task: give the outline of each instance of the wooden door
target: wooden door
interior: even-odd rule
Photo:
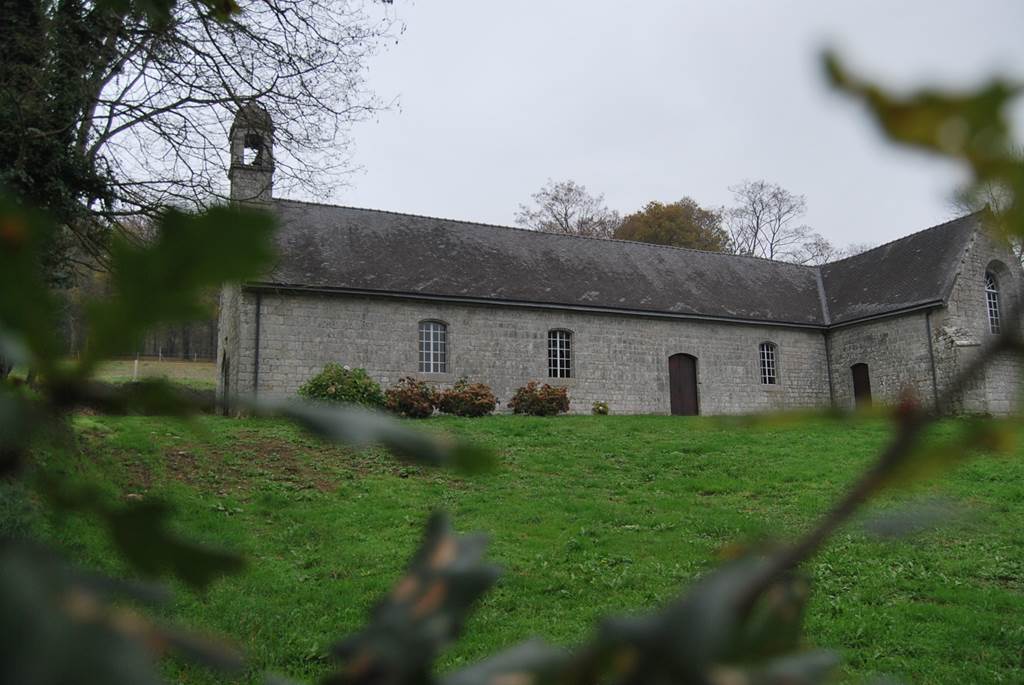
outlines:
[[[230,369],[229,358],[226,352],[222,356],[221,384],[220,388],[221,396],[221,413],[225,416],[230,416],[231,407],[230,404],[230,393],[232,389],[230,385]]]
[[[853,380],[853,389],[855,404],[858,407],[871,405],[871,392],[870,379],[868,365],[864,363],[853,364],[851,369]]]
[[[669,369],[670,401],[672,415],[695,415],[699,414],[697,387],[697,372],[696,357],[686,354],[674,354],[669,359]]]

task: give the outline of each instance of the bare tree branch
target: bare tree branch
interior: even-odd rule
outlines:
[[[609,209],[605,204],[603,195],[590,196],[585,187],[571,180],[556,182],[549,180],[539,191],[532,195],[533,206],[520,205],[515,217],[516,224],[538,231],[610,239],[622,221],[618,212]]]

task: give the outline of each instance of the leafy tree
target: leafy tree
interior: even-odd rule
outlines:
[[[1008,452],[1020,431],[1019,418],[973,417],[946,437],[931,430],[958,393],[971,386],[998,355],[1024,353],[1016,324],[991,339],[956,375],[930,408],[908,398],[888,414],[894,426],[885,448],[831,508],[803,534],[788,543],[743,550],[652,613],[605,619],[581,644],[560,648],[532,640],[439,675],[437,657],[458,637],[478,599],[497,581],[499,569],[484,560],[486,541],[480,536],[458,535],[443,514],[430,517],[422,545],[393,589],[376,604],[366,626],[333,647],[338,664],[322,683],[484,685],[499,683],[667,683],[718,682],[824,684],[838,657],[824,650],[808,650],[800,632],[810,587],[800,568],[873,496],[960,463],[981,451]],[[68,487],[67,474],[37,453],[38,447],[74,449],[76,441],[64,439],[68,413],[79,408],[108,413],[138,412],[181,416],[198,408],[162,381],[106,388],[89,380],[99,359],[130,346],[148,327],[190,320],[201,308],[200,295],[213,284],[254,278],[272,264],[272,220],[257,213],[215,209],[198,216],[166,211],[156,239],[146,245],[114,240],[109,297],[88,303],[90,344],[80,360],[65,364],[55,343],[56,305],[45,279],[45,256],[58,226],[44,214],[28,210],[24,200],[0,196],[0,292],[19,295],[0,298],[0,353],[41,369],[36,386],[0,382],[0,474],[37,490],[41,504],[67,515],[89,516],[107,530],[111,545],[135,574],[148,578],[173,577],[199,590],[243,566],[240,557],[188,541],[171,523],[172,511],[156,500],[120,502],[93,490]],[[150,619],[146,608],[167,598],[151,584],[119,582],[79,570],[46,551],[0,535],[0,630],[0,683],[106,683],[121,685],[161,682],[154,660],[171,651],[215,667],[239,670],[242,659],[231,650]],[[885,134],[904,145],[967,163],[977,188],[986,183],[1005,184],[1012,194],[999,225],[1011,235],[1024,236],[1024,164],[1007,153],[1011,139],[1005,109],[1018,90],[997,80],[977,92],[891,95],[849,73],[831,56],[825,63],[833,86],[865,103]],[[426,465],[482,466],[493,454],[411,429],[378,414],[349,408],[265,402],[249,404],[256,413],[287,418],[322,436],[358,447],[377,442],[402,458]],[[151,0],[140,8],[173,9],[172,0]]]
[[[276,181],[322,194],[336,183],[345,166],[348,127],[382,105],[366,88],[363,79],[365,61],[389,29],[388,22],[373,21],[360,4],[349,0],[248,0],[242,13],[232,0],[0,0],[0,42],[6,53],[0,63],[0,183],[37,208],[45,208],[62,226],[44,255],[53,281],[67,280],[76,252],[107,262],[106,238],[126,216],[156,216],[164,204],[198,210],[219,198],[226,158],[224,122],[246,101],[257,97],[275,120]],[[321,153],[329,144],[331,156]]]
[[[602,238],[611,238],[621,221],[620,215],[606,206],[603,195],[590,195],[585,187],[571,180],[556,182],[549,180],[539,191],[532,195],[532,206],[520,205],[514,219],[518,225],[542,232]]]
[[[641,211],[628,215],[613,236],[620,239],[712,251],[727,251],[729,244],[729,237],[723,226],[722,211],[701,207],[693,198],[685,197],[677,202],[665,204],[655,201],[649,202]]]

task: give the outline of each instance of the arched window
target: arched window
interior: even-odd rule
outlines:
[[[998,281],[992,272],[986,272],[985,277],[985,286],[988,317],[990,332],[997,335],[1001,331],[1000,318],[1000,302]]]
[[[760,378],[762,384],[771,385],[776,385],[778,382],[777,367],[777,347],[774,343],[768,342],[762,342],[759,346],[759,356]]]
[[[548,331],[548,375],[552,378],[572,378],[572,359],[571,355],[572,333],[566,330],[556,329]]]
[[[447,373],[447,325],[441,322],[428,320],[419,322],[419,372],[424,373]]]

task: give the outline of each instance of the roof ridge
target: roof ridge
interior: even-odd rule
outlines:
[[[282,202],[361,211],[443,221],[515,231],[545,236],[551,236],[569,239],[599,241],[605,243],[618,243],[645,246],[652,248],[673,250],[755,260],[804,269],[818,269],[817,265],[800,264],[771,259],[754,255],[748,255],[660,244],[629,240],[537,231],[532,229],[475,221],[371,208],[332,204],[286,198],[273,198],[273,202]]]
[[[923,233],[961,221],[977,215],[983,214],[986,210],[982,209],[943,222],[885,242],[862,252],[822,264],[820,267],[830,266],[836,264],[852,259],[860,257],[902,241],[910,239]]]

